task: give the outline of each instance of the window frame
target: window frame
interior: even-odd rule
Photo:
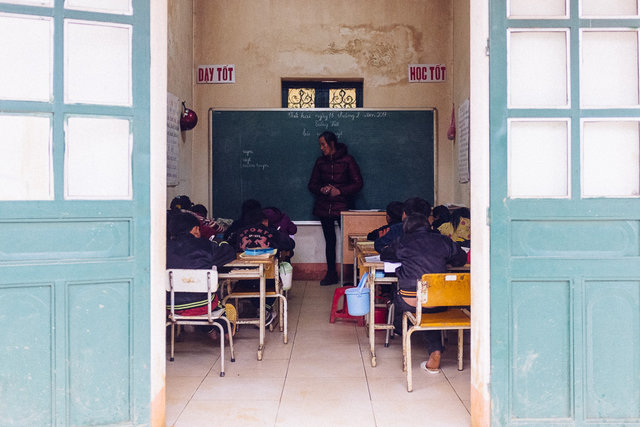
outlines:
[[[281,85],[281,102],[282,108],[288,108],[288,95],[289,89],[302,88],[311,88],[315,89],[315,108],[329,108],[329,89],[354,88],[356,91],[356,108],[363,108],[363,80],[357,80],[328,81],[324,80],[282,80]]]

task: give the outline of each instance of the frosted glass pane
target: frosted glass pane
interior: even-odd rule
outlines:
[[[568,76],[567,41],[566,32],[553,32],[549,31],[533,32],[517,32],[510,32],[508,52],[508,85],[509,107],[567,107],[569,101],[567,80]]]
[[[131,27],[126,25],[106,24],[100,24],[93,22],[65,21],[65,103],[89,103],[131,106]]]
[[[600,16],[604,17],[617,16],[634,16],[638,14],[638,7],[637,0],[581,0],[581,16]]]
[[[585,121],[583,125],[582,148],[583,163],[582,168],[582,193],[584,197],[605,196],[640,196],[640,133],[637,121]]]
[[[88,11],[124,14],[131,14],[131,0],[65,0],[65,8]]]
[[[131,199],[131,145],[130,122],[124,119],[107,118],[69,117],[66,124],[65,177],[65,199]]]
[[[509,157],[508,170],[509,196],[513,198],[524,197],[567,197],[569,188],[568,133],[568,121],[511,121],[509,125],[508,146]]]
[[[23,5],[42,6],[53,6],[53,0],[0,0],[0,3],[15,4]]]
[[[0,157],[3,163],[0,173],[0,200],[53,200],[53,182],[50,117],[40,116],[0,115]]]
[[[522,18],[547,17],[560,18],[568,16],[568,6],[566,0],[538,0],[534,1],[528,0],[509,0],[508,18]]]
[[[638,40],[636,31],[582,31],[581,78],[581,102],[583,107],[629,107],[638,105]]]
[[[0,15],[0,99],[36,101],[50,101],[52,92],[53,48],[53,23],[51,18],[37,17],[32,17],[21,15],[7,15]]]

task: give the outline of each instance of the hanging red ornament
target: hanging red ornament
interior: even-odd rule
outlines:
[[[456,134],[455,112],[455,110],[454,105],[452,105],[451,121],[447,134],[447,138],[452,141],[455,140]]]
[[[183,108],[183,112],[180,118],[180,128],[184,131],[193,129],[196,125],[198,121],[197,115],[194,111],[190,109],[185,106],[185,101],[182,102]]]

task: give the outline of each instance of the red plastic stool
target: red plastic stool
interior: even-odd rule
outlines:
[[[330,318],[330,323],[335,323],[335,319],[338,318],[356,320],[359,326],[364,326],[365,324],[364,316],[352,316],[348,314],[348,307],[347,300],[344,296],[347,289],[354,288],[354,286],[347,286],[343,287],[339,287],[335,289],[332,304]],[[339,310],[337,309],[339,301],[343,297],[343,308]]]

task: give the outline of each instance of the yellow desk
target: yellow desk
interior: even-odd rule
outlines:
[[[357,248],[358,243],[371,243],[373,248],[373,242],[369,242],[367,239],[367,235],[363,234],[350,234],[348,237],[349,247],[353,252],[353,281],[354,287],[358,282],[358,269]]]
[[[277,255],[249,257],[242,257],[238,255],[237,259],[223,266],[230,269],[228,272],[218,274],[219,279],[234,280],[238,280],[259,279],[260,283],[259,288],[259,294],[252,295],[244,294],[244,297],[259,297],[259,318],[256,320],[244,320],[237,322],[240,324],[256,324],[259,328],[259,342],[257,356],[257,360],[262,360],[264,348],[265,328],[266,281],[266,279],[271,278],[275,279],[275,284],[276,294],[281,288],[278,271],[278,260]],[[282,329],[284,324],[284,342],[287,342],[286,316],[284,316],[284,322],[280,323]],[[279,314],[282,318],[282,299]],[[223,301],[229,298],[233,298],[232,294],[226,296]]]
[[[360,242],[356,245],[358,256],[358,264],[361,272],[368,272],[367,285],[370,291],[370,308],[368,316],[368,331],[370,348],[371,362],[372,367],[376,367],[375,340],[375,330],[387,330],[387,338],[394,328],[393,323],[393,319],[388,323],[375,324],[375,303],[376,285],[389,284],[393,284],[397,283],[397,277],[376,277],[376,270],[384,270],[384,262],[378,261],[372,262],[366,261],[365,256],[378,255],[373,246],[373,242]]]

